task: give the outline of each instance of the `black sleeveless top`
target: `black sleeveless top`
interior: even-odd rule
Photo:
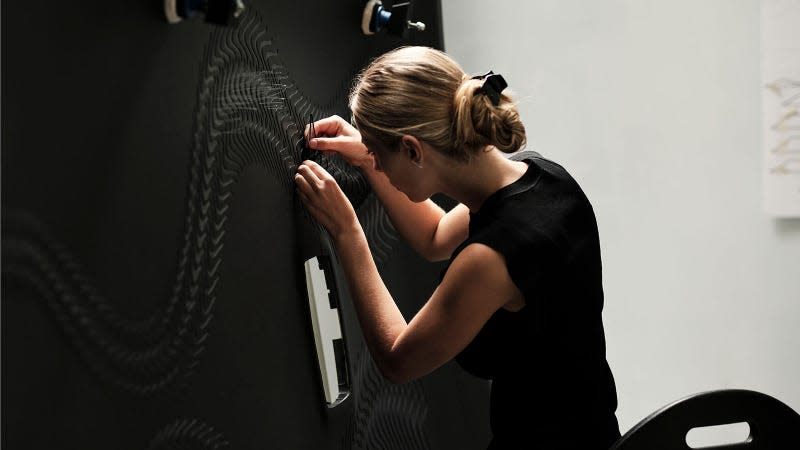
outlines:
[[[501,308],[492,316],[473,340],[456,358],[460,366],[474,375],[491,380],[490,419],[493,438],[490,448],[607,450],[620,436],[615,411],[617,406],[616,387],[605,354],[605,341],[601,315],[603,306],[600,249],[596,220],[590,203],[574,179],[559,165],[543,158],[534,157],[528,160],[529,168],[519,180],[502,188],[486,199],[478,212],[470,214],[469,236],[452,254],[451,263],[468,244],[482,243],[499,252],[505,259],[510,276],[525,298],[526,305],[516,313]]]

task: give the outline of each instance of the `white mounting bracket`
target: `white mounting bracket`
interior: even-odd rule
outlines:
[[[338,305],[335,300],[339,297],[335,291],[336,287],[332,281],[329,287],[324,269],[320,267],[319,257],[313,257],[305,262],[305,269],[307,292],[322,385],[327,406],[331,408],[339,405],[350,395],[349,382],[347,374],[347,363]],[[334,281],[332,267],[328,266],[329,280]]]

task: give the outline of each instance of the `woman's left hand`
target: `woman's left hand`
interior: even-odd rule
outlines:
[[[352,205],[341,189],[336,181],[325,169],[315,162],[306,160],[300,165],[295,176],[295,180],[301,200],[312,215],[335,239],[344,233],[360,231],[360,225]]]

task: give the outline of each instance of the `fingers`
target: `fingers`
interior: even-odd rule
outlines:
[[[348,131],[344,125],[350,125],[337,115],[333,115],[319,120],[314,123],[314,127],[317,135],[336,136],[340,135],[344,131]]]
[[[336,137],[329,137],[331,138],[322,137],[311,139],[308,144],[312,148],[322,151],[337,151],[337,149],[342,148],[346,144],[352,141],[352,138],[347,136],[338,136]]]
[[[312,214],[316,215],[315,213],[318,209],[311,200],[310,196],[301,190],[298,190],[298,195],[300,199],[303,204]]]
[[[299,187],[298,191],[298,195],[301,201],[305,207],[312,216],[319,220],[324,217],[323,213],[320,209],[315,203],[312,198],[308,193],[304,192],[303,187]]]
[[[295,181],[300,189],[308,194],[310,194],[322,188],[322,182],[316,173],[312,171],[308,163],[311,161],[306,161],[298,167],[295,177]]]
[[[311,182],[307,179],[307,175],[304,174],[305,170],[301,166],[298,170],[294,177],[295,183],[301,192],[309,192],[313,190]]]
[[[331,209],[331,205],[335,204],[336,194],[341,194],[338,189],[330,190],[331,185],[338,188],[330,175],[321,167],[312,161],[305,161],[298,168],[298,170],[294,177],[298,195],[301,201],[310,214],[327,229],[334,223],[331,218],[334,213],[335,209]],[[335,184],[333,185],[328,181],[321,179],[320,174],[324,179],[326,175]]]
[[[316,178],[321,181],[324,180],[329,180],[327,179],[333,180],[333,177],[324,168],[314,161],[309,160],[302,164],[309,168]]]
[[[306,160],[300,165],[295,176],[295,180],[301,189],[306,189],[309,193],[312,191],[318,191],[324,188],[327,182],[336,184],[335,179],[321,166],[315,162],[310,160]]]
[[[294,177],[298,196],[308,212],[332,235],[337,235],[343,230],[353,229],[353,224],[357,224],[358,220],[352,205],[335,180],[324,168],[315,162],[308,160],[300,164]]]

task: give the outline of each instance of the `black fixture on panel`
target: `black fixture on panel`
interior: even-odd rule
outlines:
[[[412,7],[412,2],[408,2],[396,3],[389,8],[384,7],[380,0],[368,0],[364,6],[361,25],[362,31],[365,35],[371,35],[379,33],[385,30],[390,34],[404,38],[408,37],[409,30],[425,31],[426,26],[424,23],[411,20]]]
[[[199,13],[205,16],[205,22],[221,25],[232,25],[236,23],[244,11],[245,7],[243,0],[164,0],[164,11],[168,22],[175,23],[182,21],[184,19],[190,19]]]

